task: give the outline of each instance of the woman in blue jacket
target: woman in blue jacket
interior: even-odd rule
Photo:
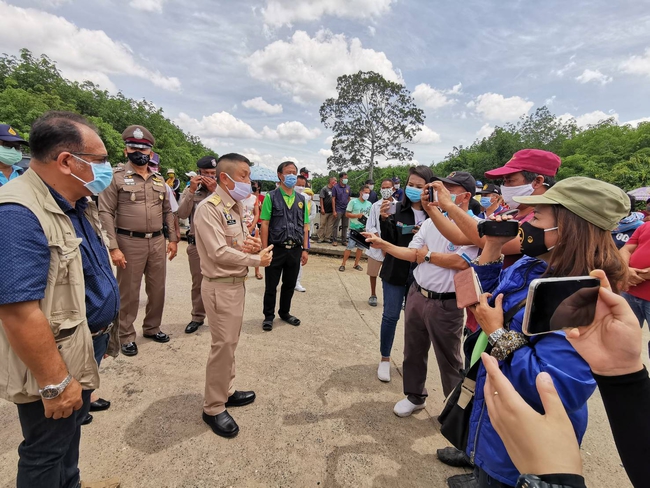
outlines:
[[[473,264],[484,290],[490,293],[490,304],[475,306],[473,310],[483,331],[488,337],[488,352],[499,361],[500,369],[527,403],[540,412],[544,411],[534,382],[541,371],[551,376],[573,425],[579,443],[587,428],[587,401],[597,387],[589,367],[561,332],[529,337],[522,334],[522,321],[525,310],[521,305],[525,300],[531,280],[543,277],[585,276],[595,269],[604,269],[615,291],[626,279],[627,267],[620,257],[610,233],[628,212],[629,200],[625,193],[614,185],[583,177],[574,177],[560,181],[543,195],[514,198],[518,202],[535,207],[534,218],[520,227],[520,235],[524,257],[503,271],[501,248],[510,238],[488,237],[483,253]],[[471,416],[467,453],[475,466],[474,474],[449,478],[450,486],[511,487],[516,485],[519,474],[509,457],[503,443],[491,424],[484,397],[485,369],[482,364],[478,372],[474,405]],[[513,307],[522,307],[510,323],[509,329],[504,329],[504,313]]]

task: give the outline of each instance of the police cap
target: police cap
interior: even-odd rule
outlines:
[[[197,167],[200,169],[215,169],[217,165],[217,156],[213,155],[208,155],[201,158],[197,161]]]
[[[155,145],[155,140],[153,136],[148,129],[142,126],[138,125],[132,125],[127,127],[122,134],[122,139],[129,145],[142,145],[146,146],[151,147]]]

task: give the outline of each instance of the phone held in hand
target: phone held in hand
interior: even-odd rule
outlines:
[[[479,237],[487,236],[508,237],[516,237],[519,232],[519,222],[514,220],[502,221],[484,220],[479,223],[477,228]]]
[[[403,225],[399,227],[401,227],[401,231],[402,235],[412,234],[413,230],[418,226],[414,225]]]
[[[349,230],[350,234],[349,235],[350,239],[352,239],[358,247],[362,248],[367,250],[370,249],[370,244],[366,241],[366,237],[363,236],[359,231],[352,229]]]
[[[524,334],[531,336],[553,332],[568,328],[588,326],[594,322],[600,284],[600,280],[587,276],[551,278],[534,279],[530,284],[526,304],[522,327]]]
[[[386,212],[390,215],[395,215],[396,213],[396,211],[397,201],[393,200],[394,201],[391,201],[389,205],[388,212]]]
[[[470,267],[455,274],[454,279],[454,283],[456,295],[457,307],[461,309],[478,304],[480,297],[483,293],[481,285],[475,270],[471,267]]]
[[[437,190],[434,190],[433,186],[428,188],[429,198],[429,202],[438,202],[438,199]]]

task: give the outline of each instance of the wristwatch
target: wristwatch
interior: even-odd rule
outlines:
[[[502,327],[491,333],[488,337],[488,341],[491,346],[494,346],[499,339],[505,334],[506,330]]]
[[[72,379],[72,375],[68,374],[62,382],[57,385],[48,385],[38,391],[43,399],[53,399],[59,396],[65,389],[68,385]]]
[[[430,258],[432,253],[432,251],[430,251],[425,255],[424,260],[426,262],[430,262]]]

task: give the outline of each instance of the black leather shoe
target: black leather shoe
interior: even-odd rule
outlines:
[[[126,356],[134,356],[138,354],[138,350],[137,346],[135,342],[129,342],[131,343],[122,344],[121,349],[122,354]]]
[[[273,327],[273,320],[271,319],[265,319],[262,324],[262,327],[264,331],[271,331]]]
[[[474,467],[470,459],[465,452],[458,449],[454,447],[448,447],[437,450],[437,456],[440,461],[445,464],[450,466],[459,467]]]
[[[256,394],[252,391],[234,391],[233,395],[229,396],[227,401],[225,405],[227,408],[232,407],[237,407],[244,406],[250,404],[254,402],[256,398]]]
[[[98,400],[90,403],[90,410],[91,412],[102,411],[109,409],[111,405],[111,402],[100,398]]]
[[[81,425],[87,425],[93,422],[93,417],[91,414],[87,414],[86,416],[81,423]]]
[[[204,324],[203,320],[202,322],[195,321],[191,321],[186,327],[184,332],[188,334],[196,332],[198,328]]]
[[[297,317],[290,315],[288,315],[283,317],[279,317],[284,321],[294,326],[298,326],[302,323],[301,322]]]
[[[203,411],[203,421],[210,426],[214,433],[222,437],[231,438],[236,436],[239,432],[239,428],[237,424],[227,411],[225,411],[215,416],[208,415]]]
[[[165,343],[170,341],[170,337],[166,334],[161,331],[160,331],[154,335],[144,335],[145,338],[151,339],[155,342],[161,343]]]
[[[449,488],[479,488],[478,481],[472,472],[471,474],[466,474],[456,475],[451,477],[447,479],[447,483]]]

